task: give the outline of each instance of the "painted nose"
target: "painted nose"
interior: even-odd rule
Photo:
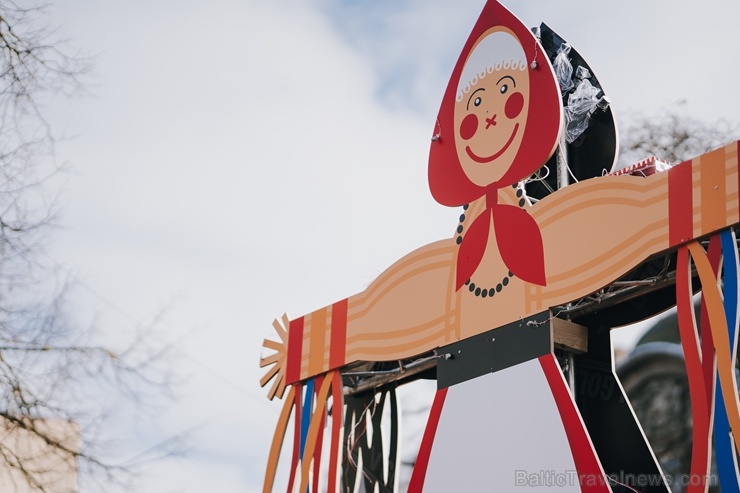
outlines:
[[[497,124],[495,120],[496,119],[496,115],[493,115],[492,117],[484,119],[486,120],[486,129],[493,125],[494,126]]]

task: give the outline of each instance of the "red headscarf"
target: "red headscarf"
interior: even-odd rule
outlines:
[[[434,132],[439,137],[431,143],[428,176],[432,195],[439,203],[449,206],[461,206],[486,195],[486,209],[468,228],[458,254],[456,281],[456,289],[460,288],[475,272],[484,254],[492,216],[499,250],[504,263],[513,274],[528,282],[545,286],[544,255],[541,235],[537,224],[526,211],[515,206],[497,203],[497,191],[532,174],[550,158],[558,143],[562,117],[559,87],[545,51],[528,28],[497,1],[488,0],[466,43],[454,69],[443,98]],[[512,31],[521,44],[527,60],[530,85],[528,112],[521,144],[511,165],[500,180],[483,187],[471,182],[462,169],[455,146],[457,130],[454,124],[454,108],[459,80],[467,58],[478,40],[485,32],[496,26],[503,26]]]

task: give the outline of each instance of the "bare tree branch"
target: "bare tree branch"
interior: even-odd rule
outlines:
[[[47,261],[43,254],[48,231],[56,219],[56,205],[46,185],[47,180],[60,171],[53,161],[55,137],[43,114],[41,101],[52,95],[71,95],[84,90],[83,80],[91,61],[74,52],[48,28],[46,5],[5,1],[0,4],[0,465],[8,466],[28,487],[41,492],[53,491],[54,463],[80,471],[84,478],[130,486],[132,467],[145,458],[172,451],[178,440],[167,441],[135,459],[121,460],[111,459],[96,431],[103,428],[109,413],[100,397],[108,393],[149,404],[152,397],[168,393],[173,380],[167,364],[170,360],[168,348],[151,341],[152,326],[142,327],[126,347],[116,350],[93,341],[97,327],[77,327],[68,311],[69,284],[60,280],[57,266]]]
[[[620,162],[625,165],[632,164],[653,155],[664,161],[676,164],[721,146],[737,139],[740,134],[740,128],[737,123],[722,119],[710,123],[686,114],[685,101],[680,101],[656,115],[633,114],[620,133]]]

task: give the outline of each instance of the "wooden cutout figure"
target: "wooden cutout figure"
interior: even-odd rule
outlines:
[[[429,163],[429,184],[436,201],[448,206],[464,206],[453,236],[422,247],[400,259],[375,279],[364,291],[306,315],[274,324],[282,342],[265,341],[265,346],[277,351],[261,363],[272,367],[260,383],[276,378],[268,396],[282,395],[286,387],[357,362],[398,360],[413,357],[581,298],[608,285],[650,257],[739,222],[737,143],[652,176],[613,175],[584,180],[549,195],[533,205],[527,200],[520,182],[543,165],[551,156],[559,140],[562,117],[560,94],[550,62],[532,32],[498,2],[488,0],[464,47],[445,92],[433,133]],[[593,479],[604,474],[552,353],[520,365],[439,391],[435,405],[440,430],[449,430],[446,416],[462,420],[462,413],[443,410],[446,395],[476,395],[466,390],[471,385],[490,396],[491,389],[513,389],[512,380],[525,390],[520,396],[496,395],[489,405],[508,400],[497,412],[519,429],[530,446],[538,440],[534,428],[516,418],[539,399],[549,427],[560,437],[552,453],[566,457],[577,471],[599,484],[573,486],[574,491],[609,491],[609,484]],[[431,464],[438,460],[433,429],[419,455]],[[414,490],[442,491],[417,467]],[[435,477],[452,474],[466,456],[457,437],[454,447],[460,459],[445,470],[434,468]],[[487,452],[494,457],[507,451],[518,434],[514,433]],[[520,468],[549,467],[547,457]],[[485,481],[486,471],[480,471],[470,481]],[[269,468],[277,461],[274,449]],[[299,459],[311,462],[311,454]]]

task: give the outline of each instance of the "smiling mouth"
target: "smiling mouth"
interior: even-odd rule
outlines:
[[[500,150],[492,155],[487,157],[482,157],[478,156],[471,150],[470,146],[466,146],[465,150],[470,158],[474,161],[478,163],[487,163],[492,161],[496,159],[502,155],[509,147],[513,141],[517,133],[519,127],[519,123],[516,123],[511,135],[508,140]]]

